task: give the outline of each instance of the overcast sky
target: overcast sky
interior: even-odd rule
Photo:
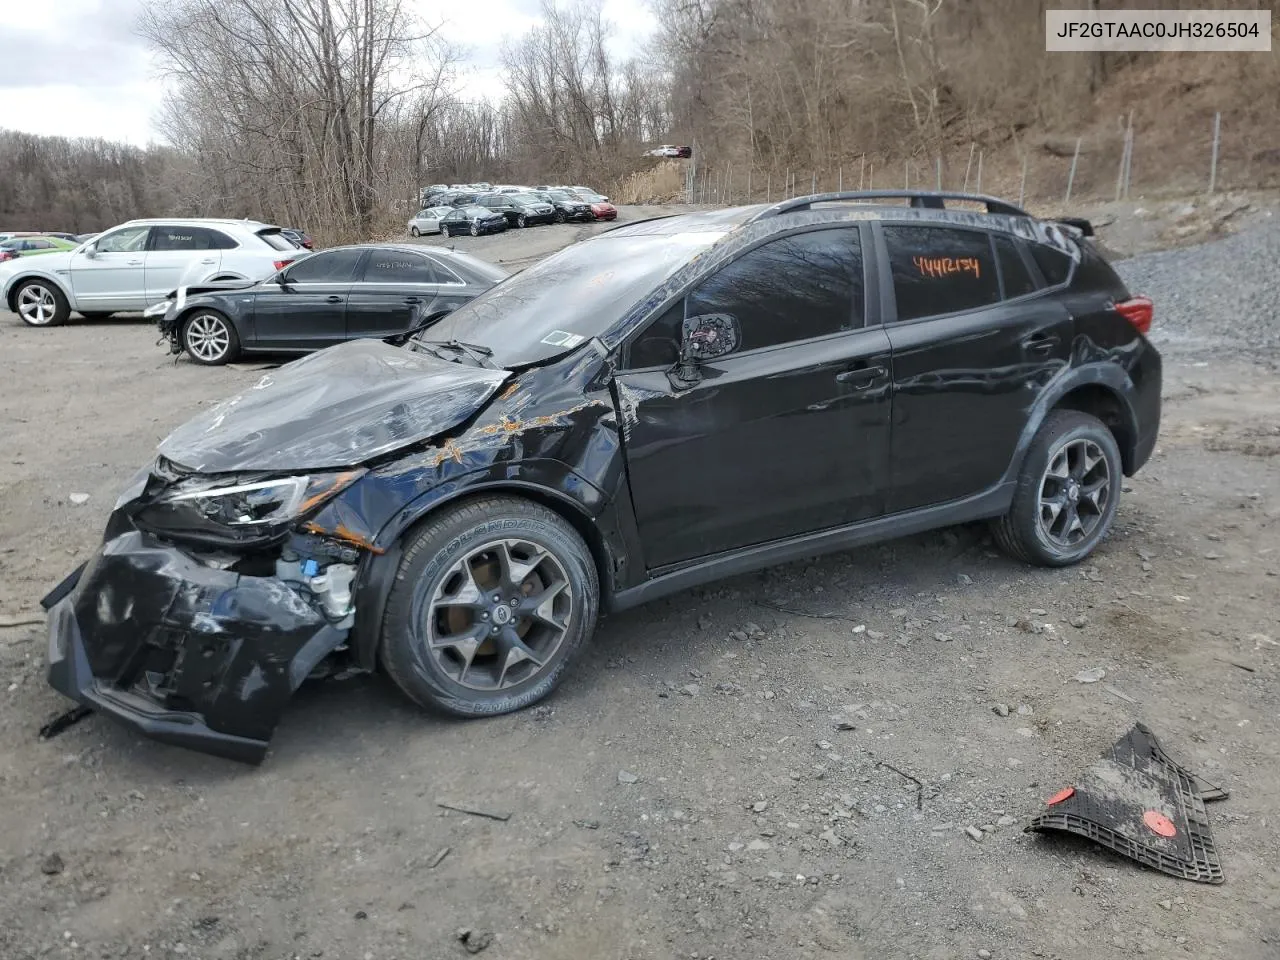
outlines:
[[[147,49],[133,34],[136,13],[146,0],[15,0],[0,7],[0,127],[43,134],[101,137],[144,144],[159,138],[151,122],[164,92]],[[499,53],[503,39],[520,35],[539,21],[540,0],[407,0],[429,24],[441,23],[444,35],[455,44],[467,48],[469,56],[460,80],[465,98],[500,97]],[[651,32],[651,17],[643,0],[604,0],[605,17],[614,25],[613,51],[622,57],[636,52]]]

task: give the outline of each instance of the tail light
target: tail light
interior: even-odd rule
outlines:
[[[291,264],[295,260],[291,259],[285,259],[283,260],[274,261],[274,268],[278,271]]]
[[[8,250],[0,250],[0,263],[5,262],[9,260],[16,259],[17,255],[16,252]]]
[[[1120,314],[1141,334],[1146,335],[1150,330],[1153,320],[1153,301],[1147,296],[1136,296],[1115,305],[1115,309]]]

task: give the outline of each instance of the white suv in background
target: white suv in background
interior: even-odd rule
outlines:
[[[0,300],[31,326],[51,326],[65,322],[73,309],[88,319],[102,319],[115,312],[140,311],[162,300],[177,287],[217,280],[261,280],[308,253],[281,234],[280,228],[253,221],[222,219],[156,219],[131,221],[104,232],[71,251],[17,259],[0,265]]]

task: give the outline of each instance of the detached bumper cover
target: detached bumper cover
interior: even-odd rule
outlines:
[[[254,577],[214,568],[135,530],[106,541],[97,555],[45,598],[49,627],[49,683],[61,693],[111,717],[153,739],[244,762],[259,763],[286,702],[319,661],[345,641],[347,632],[330,624],[302,588],[273,577]]]

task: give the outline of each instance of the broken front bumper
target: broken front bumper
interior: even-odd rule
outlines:
[[[134,529],[109,539],[92,559],[43,599],[49,622],[49,682],[56,690],[157,740],[244,762],[260,763],[285,703],[321,660],[346,641],[347,630],[330,623],[313,597],[299,584],[272,577],[249,576],[211,566]]]

